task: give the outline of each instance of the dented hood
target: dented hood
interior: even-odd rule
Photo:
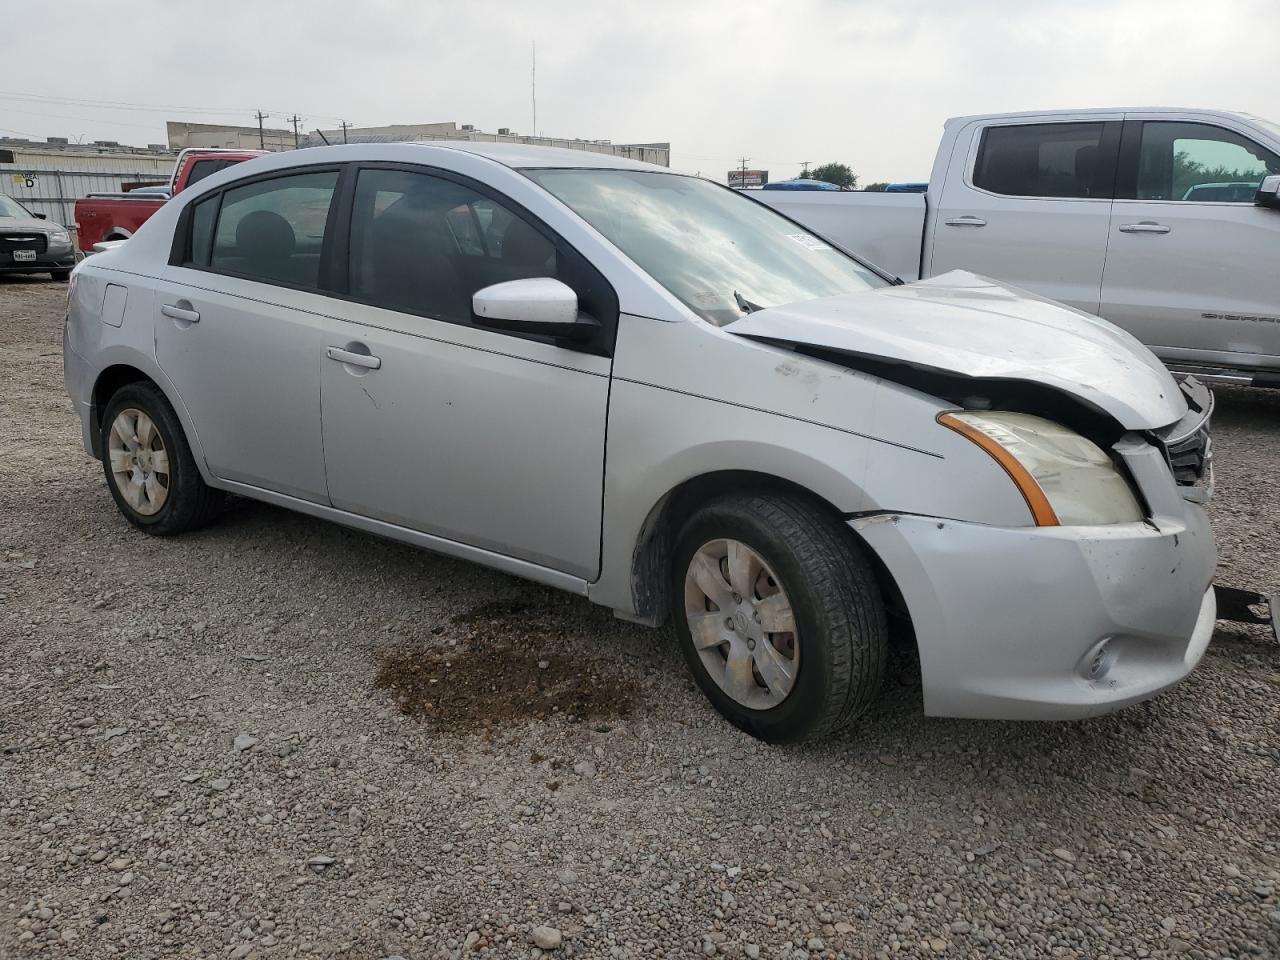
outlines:
[[[926,281],[763,309],[734,322],[724,329],[740,336],[815,347],[978,379],[1013,380],[1043,384],[1072,395],[1111,415],[1126,429],[1156,429],[1178,420],[1186,411],[1185,400],[1170,373],[1152,353],[1135,338],[1106,321],[1021,290],[963,271],[954,271]]]

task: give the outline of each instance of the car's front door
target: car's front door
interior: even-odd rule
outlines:
[[[335,321],[323,313],[330,301],[319,292],[321,254],[339,175],[337,169],[310,169],[234,184],[193,204],[179,225],[178,255],[156,288],[154,332],[157,359],[189,413],[209,468],[214,476],[322,503],[327,501],[319,417],[320,365]]]
[[[589,579],[598,571],[611,339],[616,323],[616,300],[602,277],[544,226],[474,183],[412,168],[370,166],[359,171],[350,207],[348,299],[332,306],[341,319],[323,368],[321,393],[325,460],[330,498],[338,508]],[[472,325],[471,295],[497,282],[537,276],[558,277],[579,292],[580,307],[601,321],[606,333],[584,351]]]
[[[935,214],[931,218],[933,241],[928,276],[959,268],[1008,282],[1091,313],[1098,309],[1120,124],[1119,115],[1109,120],[1001,123],[963,132],[957,140]]]
[[[1101,315],[1136,335],[1164,359],[1234,366],[1280,366],[1280,275],[1269,252],[1280,246],[1280,212],[1253,205],[1254,194],[1264,175],[1280,172],[1280,156],[1240,132],[1207,123],[1151,119],[1128,119],[1126,126],[1102,292]]]

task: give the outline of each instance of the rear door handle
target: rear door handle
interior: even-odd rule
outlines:
[[[179,301],[178,304],[165,304],[161,306],[161,313],[167,317],[189,323],[197,323],[200,319],[200,313],[193,309],[188,301]]]
[[[961,217],[945,219],[944,223],[949,226],[958,226],[983,227],[988,223],[983,219],[973,216],[963,216]]]
[[[381,365],[381,359],[375,356],[354,352],[329,345],[327,349],[327,355],[329,359],[342,363],[373,370],[379,369]]]
[[[1129,224],[1123,224],[1119,227],[1119,231],[1123,233],[1138,234],[1166,234],[1171,232],[1171,226],[1148,221]]]

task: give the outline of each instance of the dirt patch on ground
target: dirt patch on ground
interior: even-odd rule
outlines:
[[[566,654],[567,639],[562,627],[557,626],[554,606],[519,599],[488,602],[454,618],[453,622],[468,629],[462,645],[450,647],[417,644],[384,650],[379,654],[375,685],[392,692],[402,713],[455,729],[475,729],[557,717],[571,723],[628,716],[634,704],[634,683],[591,657]]]

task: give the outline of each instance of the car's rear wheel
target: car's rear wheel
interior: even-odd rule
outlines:
[[[763,740],[781,743],[817,738],[847,725],[870,705],[883,677],[887,643],[885,611],[873,570],[848,532],[840,528],[838,519],[797,495],[763,492],[722,498],[695,510],[677,537],[671,583],[672,613],[686,661],[704,693],[731,723]]]
[[[72,270],[54,270],[50,272],[50,276],[53,281],[65,281],[69,279]]]
[[[135,382],[120,388],[109,401],[101,425],[101,452],[108,487],[119,509],[132,524],[154,535],[173,535],[205,525],[217,516],[224,495],[203,482],[176,414],[163,394],[151,383]]]

